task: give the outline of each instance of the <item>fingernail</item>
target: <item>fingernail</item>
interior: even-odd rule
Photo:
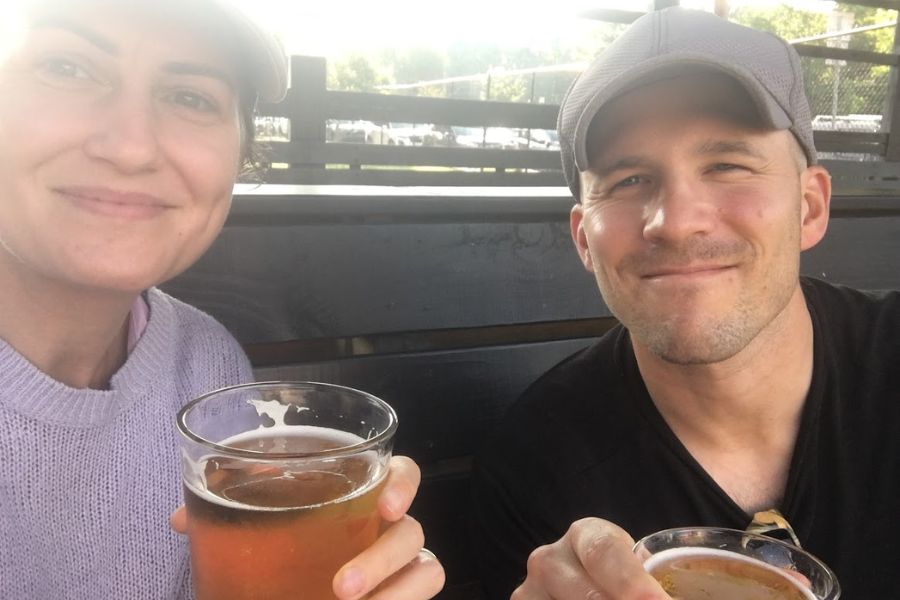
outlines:
[[[354,597],[363,591],[364,581],[362,571],[355,567],[350,567],[342,573],[339,583],[339,588],[343,597]]]

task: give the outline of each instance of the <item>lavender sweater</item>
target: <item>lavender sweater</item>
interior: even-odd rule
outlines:
[[[49,378],[0,339],[0,599],[46,600],[65,599],[161,600],[189,597],[187,541],[169,530],[168,516],[181,502],[178,445],[174,419],[180,405],[203,392],[252,379],[249,363],[236,341],[214,319],[154,289],[146,294],[151,314],[145,331],[124,366],[112,377],[109,391],[75,390]]]

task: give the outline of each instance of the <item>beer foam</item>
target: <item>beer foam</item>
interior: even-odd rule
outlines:
[[[256,411],[259,418],[265,416],[271,419],[277,428],[285,426],[285,418],[288,411],[292,410],[296,412],[308,411],[312,410],[308,407],[295,404],[283,403],[277,400],[266,400],[254,398],[254,399],[247,400],[248,404],[252,405]],[[260,430],[264,427],[260,425]]]
[[[695,558],[719,558],[732,561],[742,562],[766,569],[791,583],[807,600],[818,600],[815,594],[798,580],[787,573],[785,569],[771,565],[761,560],[743,555],[733,551],[714,548],[698,548],[687,547],[683,548],[671,548],[657,553],[648,558],[644,563],[644,569],[650,573],[674,561]]]
[[[267,507],[247,504],[222,497],[208,490],[206,480],[205,469],[207,461],[220,455],[209,455],[192,465],[195,475],[190,481],[185,480],[185,485],[198,497],[221,506],[235,509],[274,512],[292,511],[310,509],[346,501],[364,494],[380,483],[386,475],[387,469],[379,466],[377,451],[371,450],[352,456],[367,462],[372,475],[363,485],[349,493],[326,502],[295,507]],[[248,441],[263,440],[270,438],[312,438],[333,444],[335,448],[343,448],[361,443],[366,440],[355,434],[330,428],[302,425],[295,426],[285,425],[278,425],[270,427],[262,427],[230,437],[217,443],[221,446],[232,447]],[[296,450],[277,448],[275,452],[291,452]],[[323,458],[314,460],[328,461],[333,459]],[[272,464],[280,462],[273,459]],[[263,464],[268,461],[259,461]]]

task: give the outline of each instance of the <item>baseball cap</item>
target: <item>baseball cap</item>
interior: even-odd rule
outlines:
[[[274,33],[259,23],[250,13],[246,7],[232,0],[201,0],[218,9],[226,20],[230,24],[247,66],[247,73],[261,100],[268,102],[277,102],[284,98],[287,88],[288,60],[280,41]]]
[[[706,12],[675,7],[644,14],[580,74],[570,87],[561,103],[558,120],[562,165],[568,186],[575,197],[579,196],[579,174],[588,168],[587,140],[590,123],[609,101],[638,86],[666,76],[684,67],[708,68],[731,76],[742,86],[752,100],[764,125],[779,130],[790,130],[803,149],[810,164],[815,164],[816,158],[809,105],[804,90],[799,55],[786,41],[772,34],[732,23]]]

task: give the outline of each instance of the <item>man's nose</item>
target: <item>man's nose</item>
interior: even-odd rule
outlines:
[[[160,124],[151,101],[143,99],[134,94],[121,91],[108,97],[95,108],[95,125],[84,145],[85,152],[90,157],[107,162],[123,173],[132,173],[151,170],[157,166],[161,156],[160,147]]]
[[[712,230],[718,210],[710,191],[700,182],[686,176],[665,178],[658,187],[652,200],[644,208],[644,237],[652,241],[679,242],[698,234],[708,233]]]

